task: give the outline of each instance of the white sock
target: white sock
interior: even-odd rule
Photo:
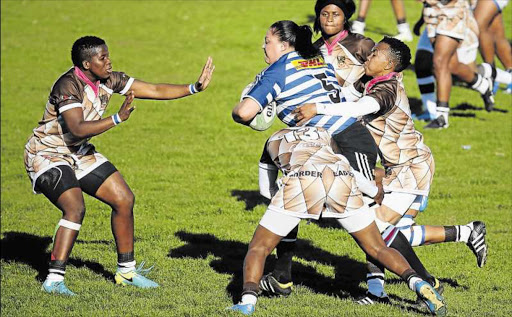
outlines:
[[[132,262],[128,262],[118,263],[118,271],[119,271],[124,274],[135,270],[136,262],[137,261],[130,261]]]
[[[472,230],[473,230],[473,224],[471,223],[467,225],[464,225],[456,226],[459,231],[459,234],[460,238],[458,241],[462,242],[467,243]]]
[[[410,28],[408,23],[400,23],[402,24],[397,24],[397,29],[399,33],[411,33]]]
[[[410,279],[409,277],[408,284],[409,288],[414,291],[416,290],[415,287],[416,283],[423,281],[421,278],[417,277],[411,277]]]
[[[476,83],[471,86],[471,88],[477,91],[481,94],[485,94],[488,91],[489,87],[489,81],[484,78],[479,74],[476,74],[477,78],[477,79]]]
[[[257,301],[257,296],[250,294],[245,294],[244,296],[243,294],[240,304],[243,305],[250,304],[255,305]]]
[[[443,116],[445,120],[446,123],[448,123],[448,117],[450,109],[451,108],[445,107],[437,107],[436,109],[438,117],[439,116]]]
[[[64,276],[60,274],[53,273],[49,273],[47,276],[46,280],[54,282],[62,281],[64,280]]]
[[[496,68],[497,72],[496,82],[507,85],[511,83],[512,83],[512,73],[508,72],[498,68]]]
[[[365,22],[363,22],[355,20],[355,21],[352,22],[352,26],[351,29],[352,33],[356,33],[359,34],[364,35],[365,26]]]

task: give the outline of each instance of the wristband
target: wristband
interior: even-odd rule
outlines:
[[[189,90],[190,94],[194,94],[200,92],[196,89],[195,84],[194,82],[194,84],[190,84],[189,86]]]
[[[115,126],[121,123],[122,121],[118,113],[115,114],[111,116],[111,117],[114,124],[114,126]]]

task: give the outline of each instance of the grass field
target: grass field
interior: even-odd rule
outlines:
[[[6,316],[231,316],[224,309],[232,304],[241,289],[243,258],[254,229],[266,208],[257,189],[257,164],[264,141],[272,132],[283,126],[280,122],[270,130],[258,133],[233,122],[230,114],[242,90],[265,65],[260,47],[267,27],[277,20],[290,19],[302,24],[311,22],[314,5],[310,1],[1,1],[1,312]],[[107,40],[115,69],[150,82],[190,83],[195,81],[208,55],[213,56],[216,69],[211,87],[200,95],[173,101],[135,101],[137,109],[127,123],[93,139],[97,149],[110,159],[123,174],[136,196],[136,259],[157,266],[151,277],[162,286],[154,291],[115,287],[113,280],[116,264],[115,246],[110,228],[110,209],[105,205],[86,196],[87,214],[69,262],[66,278],[68,287],[80,295],[74,298],[51,296],[39,290],[46,273],[53,231],[61,215],[42,195],[33,195],[23,164],[23,149],[27,138],[41,117],[50,88],[55,79],[71,66],[70,49],[74,40],[90,33]],[[472,252],[463,244],[458,243],[420,247],[416,251],[428,269],[445,283],[445,296],[451,316],[512,316],[511,234],[512,222],[512,97],[501,92],[497,96],[497,111],[486,113],[478,93],[455,86],[452,92],[451,106],[455,107],[449,129],[441,131],[422,131],[423,122],[416,123],[436,158],[436,173],[427,211],[418,218],[419,223],[436,225],[463,224],[478,219],[485,221],[488,229],[489,256],[487,265],[479,270]],[[296,291],[288,298],[261,298],[254,316],[396,316],[425,314],[414,307],[415,295],[393,275],[389,274],[386,288],[394,305],[357,306],[352,300],[365,292],[364,256],[346,232],[337,229],[303,224],[299,234],[300,242],[294,264]],[[389,1],[375,0],[367,20],[368,35],[376,40],[395,31],[395,23]],[[405,73],[406,87],[411,100],[420,98],[414,73],[408,69]],[[421,4],[406,0],[408,19],[413,24],[420,14]],[[116,95],[107,110],[107,116],[118,111],[123,99]],[[504,12],[509,39],[512,34],[510,5]],[[417,37],[410,47],[415,50]]]

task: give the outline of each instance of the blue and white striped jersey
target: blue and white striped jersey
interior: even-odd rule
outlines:
[[[291,112],[300,105],[307,103],[339,103],[346,100],[341,94],[341,88],[337,80],[334,69],[330,64],[326,63],[322,57],[317,57],[310,59],[304,59],[294,51],[284,55],[277,61],[257,75],[253,87],[242,97],[253,99],[263,108],[274,100],[277,105],[277,114],[280,120],[291,127],[296,126],[297,122]],[[339,133],[356,121],[356,118],[339,116],[317,115],[308,122],[306,126],[322,127],[332,135]]]

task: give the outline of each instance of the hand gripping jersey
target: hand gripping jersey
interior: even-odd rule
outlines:
[[[363,197],[357,186],[354,175],[348,162],[343,156],[335,154],[331,148],[332,140],[325,129],[311,127],[303,128],[287,128],[274,133],[267,141],[259,164],[275,165],[283,172],[282,185],[271,201],[269,209],[279,212],[290,213],[297,217],[318,219],[321,214],[325,217],[343,218],[349,216],[352,212],[364,207]]]
[[[291,127],[296,126],[297,122],[291,112],[297,107],[306,103],[338,103],[346,100],[341,94],[341,88],[338,83],[333,67],[327,64],[321,56],[310,59],[304,59],[294,51],[284,55],[277,61],[258,74],[255,80],[254,85],[243,97],[255,100],[262,109],[274,99],[277,105],[277,115],[282,122]],[[350,117],[317,115],[305,125],[324,128],[331,134],[338,134],[357,120]]]
[[[78,179],[84,176],[93,169],[108,160],[94,150],[94,146],[86,142],[90,139],[81,139],[74,136],[70,133],[62,117],[62,113],[68,110],[79,107],[83,110],[84,120],[89,121],[100,120],[113,93],[125,94],[131,86],[134,79],[120,72],[113,72],[108,80],[94,84],[87,80],[81,71],[75,67],[60,76],[53,86],[47,103],[43,117],[38,127],[34,129],[25,146],[25,168],[34,184],[38,176],[54,166],[61,165],[69,165],[74,168]]]
[[[415,130],[407,96],[399,73],[391,73],[385,76],[375,78],[366,84],[364,94],[373,98],[380,104],[380,110],[376,113],[364,116],[363,121],[377,144],[382,163],[386,170],[386,176],[383,182],[385,190],[404,192],[420,195],[428,195],[435,168],[432,154],[429,148],[423,142],[423,137],[421,133]]]
[[[364,74],[364,64],[367,60],[367,58],[375,44],[374,41],[359,34],[355,34],[343,31],[334,40],[332,44],[327,43],[323,38],[321,38],[315,42],[315,46],[319,47],[327,63],[331,64],[334,68],[339,79],[343,86],[346,87],[358,81]]]

